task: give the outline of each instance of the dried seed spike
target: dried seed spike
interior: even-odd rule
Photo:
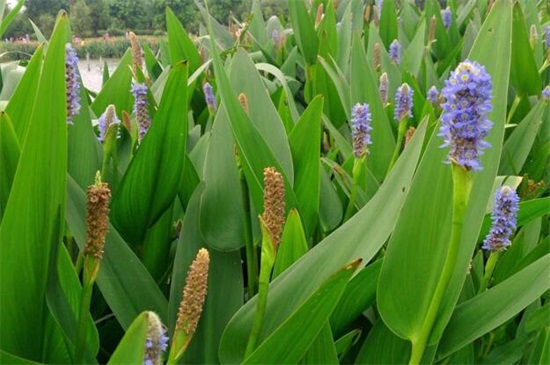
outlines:
[[[436,19],[433,15],[430,21],[430,24],[428,36],[428,41],[429,43],[433,42],[435,38],[436,24]]]
[[[143,64],[143,51],[137,38],[137,37],[134,32],[129,32],[129,38],[131,46],[132,56],[132,61],[134,73],[135,73],[137,68],[141,68]]]
[[[377,70],[380,68],[381,47],[380,43],[375,43],[374,46],[373,55],[373,59],[374,69]]]
[[[414,126],[412,126],[406,131],[405,140],[405,146],[409,145],[408,144],[411,140],[414,135],[414,134],[416,130]]]
[[[369,4],[368,3],[365,9],[364,18],[364,19],[366,23],[369,23],[371,10],[371,5]]]
[[[206,249],[201,248],[198,252],[196,257],[189,269],[183,293],[183,297],[179,308],[175,331],[182,330],[189,338],[194,334],[203,309],[203,306],[207,292],[208,271],[210,262],[209,253]]]
[[[283,177],[274,167],[268,167],[264,169],[264,211],[262,218],[266,225],[271,235],[272,241],[275,248],[280,244],[280,239],[285,221],[284,215],[285,211],[285,191]]]
[[[317,10],[315,23],[315,27],[317,27],[320,23],[323,18],[324,8],[322,3],[318,6]]]
[[[238,97],[238,99],[241,105],[246,113],[249,114],[249,107],[246,94],[242,93],[240,93]]]
[[[102,259],[103,249],[108,228],[109,218],[109,201],[111,196],[111,192],[107,183],[102,183],[100,174],[98,170],[96,177],[95,184],[88,187],[87,194],[87,210],[86,233],[86,243],[83,252],[84,256],[92,256],[98,259]]]

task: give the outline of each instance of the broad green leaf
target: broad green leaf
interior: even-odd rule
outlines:
[[[241,183],[235,153],[235,144],[228,115],[223,104],[216,114],[211,133],[210,141],[207,148],[206,160],[203,169],[203,179],[205,186],[201,199],[200,219],[201,219],[200,229],[205,240],[210,246],[223,251],[236,250],[244,244],[243,227],[243,216],[244,212]]]
[[[546,291],[550,289],[550,255],[547,254],[528,267],[506,280],[487,291],[462,304],[458,305],[450,320],[439,346],[439,357],[444,358],[507,321],[539,297]]]
[[[290,317],[267,338],[263,341],[253,353],[244,360],[243,364],[263,364],[267,363],[288,364],[297,363],[302,357],[328,322],[326,321],[343,293],[348,281],[360,263],[359,259],[342,268],[329,278],[302,304],[294,311]]]
[[[259,45],[265,45],[269,42],[268,33],[266,33],[266,25],[264,21],[263,16],[261,4],[259,0],[253,0],[251,9],[252,17],[248,30],[252,37],[257,41]],[[271,31],[269,35],[271,38]]]
[[[312,233],[316,225],[319,207],[320,183],[320,168],[319,152],[321,148],[321,118],[323,107],[323,98],[319,96],[313,99],[301,116],[289,135],[289,141],[292,154],[295,178],[294,181],[294,190],[298,203],[300,214],[303,220],[305,230],[308,234]],[[303,141],[311,141],[306,143]]]
[[[171,65],[174,65],[181,61],[187,60],[189,64],[189,74],[191,74],[201,65],[201,58],[194,44],[188,35],[184,28],[170,8],[166,6],[166,25],[168,33],[168,41],[170,48]]]
[[[384,43],[387,50],[390,45],[394,40],[398,38],[398,27],[397,18],[396,5],[394,1],[384,1],[382,4],[381,14],[379,14],[380,20],[380,36]]]
[[[407,192],[419,155],[425,132],[425,124],[419,129],[379,191],[364,208],[338,229],[316,246],[270,284],[266,314],[261,339],[267,337],[287,319],[301,303],[308,299],[321,283],[341,266],[354,259],[361,258],[367,263],[375,255],[391,233]],[[256,306],[256,301],[254,297],[240,309],[226,327],[220,347],[220,359],[222,363],[237,363],[242,361]]]
[[[291,21],[293,26],[294,36],[299,49],[306,61],[310,65],[315,64],[317,60],[317,54],[319,46],[319,41],[316,34],[312,17],[308,12],[305,1],[294,1],[290,0],[288,3],[288,8]]]
[[[0,228],[0,255],[2,262],[0,266],[0,316],[2,323],[0,330],[0,347],[6,352],[40,362],[42,356],[42,334],[45,328],[46,309],[43,300],[45,293],[51,252],[54,245],[59,245],[62,222],[60,218],[64,216],[67,157],[67,135],[65,89],[65,41],[69,35],[67,14],[62,13],[57,21],[43,66],[37,92],[37,97],[30,120],[27,135],[22,145],[20,159]]]
[[[540,331],[536,342],[532,349],[528,362],[531,363],[546,364],[550,363],[550,330],[549,328],[545,328]]]
[[[291,209],[286,220],[280,244],[277,251],[276,259],[272,275],[273,279],[277,277],[308,251],[308,245],[302,224],[298,213],[295,209]]]
[[[331,328],[336,335],[347,329],[365,310],[375,302],[376,294],[376,286],[382,264],[381,259],[369,265],[364,268],[356,275],[352,279],[348,285],[340,301],[330,317]]]
[[[144,310],[154,310],[165,322],[166,316],[167,302],[157,285],[141,262],[115,229],[110,224],[106,239],[103,257],[96,282],[106,301],[120,324],[124,328],[128,328],[136,316]],[[84,192],[73,179],[69,177],[68,181],[67,224],[79,247],[83,249],[85,242],[86,228],[85,224],[86,218],[86,196]]]
[[[148,320],[149,312],[143,312],[137,317],[135,319],[129,327],[117,347],[115,351],[110,358],[108,364],[140,364],[144,362],[145,354],[145,343],[147,338]]]
[[[332,364],[336,365],[339,364],[336,348],[332,333],[331,328],[328,322],[326,322],[318,336],[313,342],[299,363],[302,364],[313,364],[311,365],[323,364],[327,365]]]
[[[0,5],[0,6],[2,13],[0,16],[1,19],[0,24],[0,37],[2,36],[19,13],[25,2],[25,0],[18,0],[14,7],[13,7],[5,17],[3,13],[5,9],[5,5],[6,1],[5,0],[1,1],[4,3]],[[9,4],[13,6],[13,3]]]
[[[0,168],[3,172],[0,176],[0,222],[1,224],[3,214],[7,204],[13,180],[15,175],[20,154],[20,144],[18,140],[10,118],[5,112],[0,112]]]
[[[522,170],[524,164],[530,152],[542,122],[543,112],[549,103],[540,100],[518,126],[514,130],[504,144],[502,154],[501,162],[499,168],[499,175],[506,175],[519,174]]]
[[[366,339],[363,343],[359,353],[357,356],[355,364],[371,364],[375,365],[382,364],[403,364],[407,363],[410,353],[410,346],[409,342],[395,335],[384,323],[381,319],[378,319],[369,333]]]
[[[130,115],[133,107],[133,97],[130,91],[132,80],[132,69],[131,71],[132,58],[131,51],[128,49],[120,60],[116,69],[104,85],[99,93],[92,103],[91,108],[96,116],[100,116],[110,104],[115,105],[118,118],[122,121],[122,111],[126,111]]]
[[[526,95],[535,95],[539,93],[542,87],[541,78],[530,46],[529,37],[522,10],[519,2],[516,2],[513,9],[512,40],[512,61],[510,72],[510,82],[519,94]]]
[[[417,76],[419,73],[421,65],[425,50],[424,46],[425,44],[426,22],[420,21],[419,26],[416,32],[414,37],[409,45],[403,54],[402,65],[403,70],[407,71],[410,75]]]
[[[171,283],[170,293],[168,326],[172,334],[175,326],[177,315],[188,270],[199,249],[205,247],[209,250],[210,260],[209,276],[207,294],[202,314],[196,331],[183,359],[187,363],[215,364],[219,363],[218,350],[221,335],[227,323],[242,304],[243,298],[243,283],[240,251],[226,252],[221,252],[207,245],[201,237],[199,215],[200,196],[203,192],[204,183],[197,188],[190,199],[182,227],[182,232],[177,246]]]
[[[8,115],[12,118],[13,126],[19,140],[20,144],[23,144],[30,122],[33,110],[35,99],[37,92],[44,52],[44,46],[42,43],[35,51],[31,59],[27,65],[25,72],[16,89],[12,95],[5,110]]]
[[[140,244],[144,239],[147,228],[151,226],[171,204],[178,190],[183,168],[187,135],[187,66],[184,62],[171,68],[170,73],[159,108],[148,132],[131,162],[111,203],[111,215],[112,223],[127,240],[134,244]]]
[[[28,365],[26,364],[33,365],[38,365],[41,363],[36,362],[20,357],[10,354],[3,350],[0,350],[0,363],[5,364],[10,364],[14,365],[19,364]]]
[[[321,173],[320,195],[319,208],[319,222],[320,226],[324,232],[329,232],[336,228],[342,219],[343,215],[343,207],[335,188],[331,181],[328,173],[322,168]]]

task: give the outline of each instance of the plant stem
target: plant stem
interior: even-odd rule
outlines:
[[[395,148],[387,170],[386,176],[388,175],[399,156],[403,142],[404,136],[406,132],[407,126],[407,119],[404,119],[399,122],[398,130],[398,134]]]
[[[257,256],[256,247],[253,242],[252,231],[249,191],[245,176],[242,170],[240,170],[241,193],[242,197],[244,214],[244,235],[246,254],[246,261],[248,284],[247,288],[248,292],[248,298],[250,299],[258,292],[258,277]]]
[[[501,250],[496,251],[492,251],[490,255],[486,264],[484,277],[483,278],[478,291],[478,295],[482,293],[487,289],[497,263],[504,252]]]
[[[460,246],[465,215],[471,189],[472,182],[468,171],[462,167],[453,162],[452,164],[453,178],[453,206],[452,227],[449,248],[445,260],[441,275],[428,309],[425,320],[420,332],[415,338],[411,339],[412,343],[412,352],[409,365],[419,364],[423,356],[427,343],[430,334],[436,319],[442,301],[455,268],[456,260]]]
[[[89,311],[91,301],[93,285],[99,264],[99,260],[89,256],[84,257],[83,274],[83,283],[81,295],[80,311],[79,314],[76,339],[75,344],[75,364],[80,364],[84,363],[85,348],[87,341],[87,318]]]
[[[363,168],[365,164],[366,159],[366,155],[364,154],[354,159],[353,174],[353,183],[351,188],[349,201],[344,217],[344,223],[351,218],[355,206],[355,202],[357,197],[357,192],[361,185],[360,183],[361,177],[365,174],[361,173],[365,170]]]

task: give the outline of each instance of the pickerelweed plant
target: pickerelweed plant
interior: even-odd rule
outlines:
[[[116,67],[103,70],[102,86],[93,92],[68,40],[74,39],[67,13],[60,12],[50,39],[23,61],[0,64],[0,364],[429,364],[548,363],[548,310],[550,283],[549,193],[550,67],[547,38],[550,21],[545,1],[449,1],[444,8],[434,0],[417,7],[413,1],[288,1],[283,11],[268,19],[264,2],[252,0],[245,19],[213,19],[209,7],[222,7],[222,2],[200,1],[184,9],[166,10],[165,28],[154,49],[128,29],[129,46]],[[201,25],[193,36],[178,19],[188,19],[192,8]],[[21,0],[2,19],[1,36],[23,5]]]

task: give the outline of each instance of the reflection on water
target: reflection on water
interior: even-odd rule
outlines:
[[[101,89],[102,84],[104,61],[106,61],[108,69],[110,76],[114,71],[119,63],[119,59],[109,59],[101,60],[92,59],[88,61],[85,59],[81,59],[78,64],[79,69],[82,79],[84,86],[88,89],[92,91],[97,92]]]

